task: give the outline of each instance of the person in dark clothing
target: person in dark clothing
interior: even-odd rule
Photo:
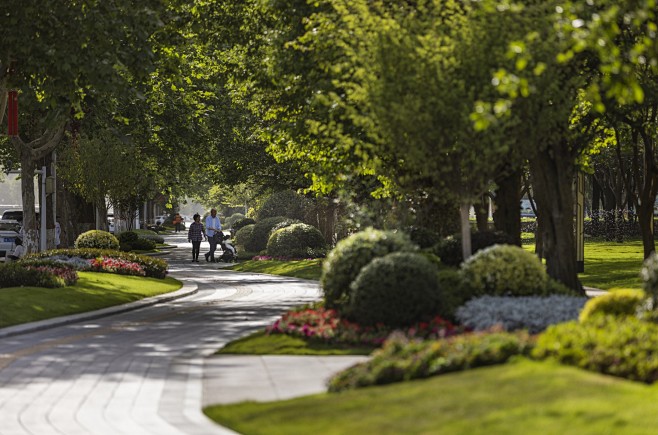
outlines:
[[[198,213],[193,216],[193,222],[190,226],[188,232],[188,239],[192,244],[192,253],[193,257],[192,262],[199,262],[198,257],[199,257],[200,249],[201,242],[207,238],[203,224],[201,224],[200,220],[200,216]]]

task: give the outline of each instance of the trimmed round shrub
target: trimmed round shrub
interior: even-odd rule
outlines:
[[[645,292],[640,290],[624,289],[606,293],[588,300],[578,318],[580,322],[586,322],[596,315],[610,315],[618,317],[627,316],[635,316],[647,302],[647,296]]]
[[[435,315],[439,300],[437,267],[421,254],[413,252],[395,252],[382,257],[374,259],[362,269],[350,286],[351,295],[345,310],[345,316],[361,325],[374,325],[380,323],[390,326],[407,326]]]
[[[417,250],[417,246],[412,243],[406,234],[369,228],[338,242],[333,250],[331,250],[323,264],[321,279],[321,284],[326,308],[339,308],[349,299],[350,285],[360,272],[362,267],[368,264],[372,259],[385,256],[390,253],[399,251],[412,252]],[[387,278],[382,276],[382,280]]]
[[[74,244],[75,248],[83,248],[104,249],[119,250],[119,241],[115,236],[108,232],[100,230],[90,230],[78,236]]]
[[[283,216],[278,216],[276,217],[268,218],[257,222],[254,227],[250,238],[244,245],[245,249],[250,252],[259,252],[265,250],[272,230],[276,227],[278,229],[283,227],[278,225],[288,221],[289,225],[297,222]]]
[[[444,239],[434,246],[433,251],[441,260],[444,264],[457,267],[463,262],[462,243],[461,234],[455,234]],[[473,254],[483,249],[496,244],[514,244],[514,239],[506,233],[498,231],[484,231],[471,233],[471,249]]]
[[[292,190],[286,190],[272,193],[264,202],[258,211],[256,215],[258,221],[274,217],[282,216],[294,219],[303,220],[310,202],[308,199]]]
[[[460,272],[456,269],[444,269],[438,271],[440,302],[437,308],[437,314],[443,318],[452,321],[456,321],[456,312],[458,308],[474,297],[463,284]]]
[[[237,231],[234,237],[234,241],[236,245],[244,246],[250,242],[255,224],[250,224],[243,227]]]
[[[297,223],[277,230],[272,233],[268,241],[267,248],[267,255],[274,257],[307,258],[316,258],[325,252],[326,243],[322,234],[316,227],[302,223]]]
[[[120,233],[116,236],[120,243],[120,244],[125,243],[130,243],[135,241],[139,239],[139,235],[136,232],[132,231],[125,231]]]
[[[441,241],[440,235],[434,231],[424,227],[411,226],[404,229],[404,232],[409,235],[411,241],[418,245],[422,249],[430,248],[434,246]]]
[[[232,228],[234,223],[245,218],[245,215],[241,213],[235,213],[233,214],[227,218],[225,220],[224,226],[227,228]]]
[[[248,225],[252,225],[256,223],[255,219],[249,218],[245,218],[234,221],[231,227],[232,230],[236,232],[240,230],[242,228]]]
[[[509,245],[495,245],[478,252],[462,263],[461,272],[464,285],[477,295],[520,296],[543,295],[547,286],[548,276],[544,266],[535,255],[517,246]]]

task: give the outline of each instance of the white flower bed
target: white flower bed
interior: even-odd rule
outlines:
[[[456,318],[464,325],[475,330],[485,330],[497,325],[508,331],[526,329],[531,333],[539,333],[551,325],[577,319],[579,314],[588,298],[559,295],[553,295],[548,297],[534,296],[515,297],[501,296],[485,296],[473,299],[457,309]]]

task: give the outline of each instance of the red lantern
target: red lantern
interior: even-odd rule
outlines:
[[[18,91],[12,90],[8,92],[7,110],[8,120],[8,136],[18,136]]]

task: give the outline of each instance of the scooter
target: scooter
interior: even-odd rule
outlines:
[[[219,257],[217,261],[222,261],[227,263],[231,263],[237,261],[237,250],[230,240],[231,236],[232,235],[226,234],[220,237],[219,246],[223,253]]]

